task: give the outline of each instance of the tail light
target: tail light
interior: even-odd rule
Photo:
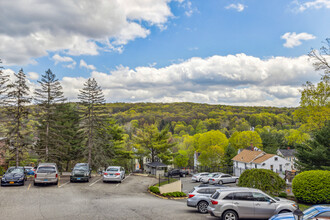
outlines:
[[[108,175],[108,173],[104,173],[104,175]]]
[[[211,179],[209,180],[214,181],[214,179]]]
[[[218,203],[218,201],[212,200],[211,201],[211,202],[213,205],[217,205]]]
[[[37,178],[37,174],[36,175],[35,173],[34,178]]]
[[[56,178],[58,178],[58,174],[56,174]]]
[[[191,198],[195,196],[194,194],[189,194],[189,198]]]
[[[116,176],[121,174],[119,173],[115,173]]]

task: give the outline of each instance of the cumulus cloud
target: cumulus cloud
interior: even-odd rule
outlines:
[[[311,40],[317,38],[311,34],[305,33],[305,32],[297,34],[294,32],[288,32],[281,36],[281,40],[282,39],[286,40],[286,43],[283,44],[283,46],[289,48],[293,48],[293,47],[301,45],[303,43],[300,41],[305,40]]]
[[[315,0],[313,1],[308,1],[303,3],[299,3],[297,0],[296,4],[298,5],[298,11],[301,12],[302,12],[308,9],[318,9],[325,8],[330,9],[330,0]]]
[[[55,61],[55,65],[57,65],[57,64],[62,62],[66,63],[70,63],[62,66],[73,69],[76,65],[76,63],[71,57],[67,57],[63,56],[63,57],[57,54],[56,54],[51,58]]]
[[[148,28],[154,25],[161,27],[165,25],[169,18],[173,16],[170,9],[169,4],[171,0],[127,0],[123,1],[111,0],[96,0],[92,1],[88,0],[72,1],[63,0],[51,1],[33,0],[29,1],[21,0],[13,1],[0,1],[1,14],[0,33],[0,56],[6,65],[20,65],[30,63],[35,63],[34,58],[44,56],[51,52],[61,51],[71,55],[98,55],[100,50],[112,51],[115,50],[120,52],[125,44],[137,38],[144,38],[150,34],[150,30]]]
[[[225,7],[227,9],[234,9],[238,11],[238,12],[242,12],[245,8],[246,6],[242,4],[238,3],[236,4],[231,4]]]
[[[80,67],[82,67],[90,70],[94,70],[97,68],[93,65],[88,65],[85,61],[81,59],[80,62]]]
[[[188,60],[161,68],[156,68],[152,66],[143,66],[133,69],[123,66],[119,66],[114,70],[108,73],[92,71],[90,76],[96,79],[98,83],[103,89],[105,95],[108,102],[198,102],[204,103],[259,106],[299,106],[300,93],[299,90],[302,84],[308,80],[313,81],[319,80],[319,75],[315,72],[313,67],[309,61],[307,56],[302,56],[294,58],[278,57],[263,60],[259,58],[242,54],[236,55],[220,56],[216,55],[211,57],[205,58],[194,57]],[[87,79],[83,78],[65,77],[62,81],[66,96],[70,97],[70,100],[74,100]]]

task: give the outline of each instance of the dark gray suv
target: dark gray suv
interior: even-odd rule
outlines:
[[[193,190],[189,192],[187,202],[187,206],[197,208],[197,210],[201,213],[205,214],[208,212],[207,209],[208,206],[210,201],[210,196],[214,193],[215,193],[217,189],[223,188],[225,186],[219,185],[213,185],[201,184],[200,186],[196,186]]]
[[[89,182],[89,180],[91,177],[91,169],[88,163],[77,163],[73,169],[70,176],[70,182],[74,182],[79,181]]]

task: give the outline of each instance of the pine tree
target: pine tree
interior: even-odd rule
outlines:
[[[7,89],[8,89],[6,84],[9,80],[9,75],[5,75],[3,71],[3,67],[1,65],[1,59],[0,62],[0,106],[1,106],[5,104],[4,99],[3,93],[4,95],[7,91]]]
[[[78,97],[80,101],[82,107],[80,111],[81,117],[81,122],[80,124],[83,131],[87,138],[88,163],[91,165],[92,163],[92,152],[96,145],[95,140],[97,136],[96,133],[98,128],[103,126],[103,119],[105,115],[105,107],[104,103],[105,101],[103,93],[101,87],[99,86],[94,78],[89,78],[85,84],[83,89],[79,91]]]
[[[28,112],[26,105],[31,102],[29,95],[29,88],[26,84],[26,76],[22,69],[17,73],[19,74],[14,74],[17,79],[14,83],[8,85],[8,89],[7,100],[8,107],[7,111],[9,115],[10,120],[9,125],[10,129],[8,134],[9,138],[12,142],[11,146],[14,147],[14,152],[15,156],[16,166],[19,166],[20,157],[26,149],[28,145],[27,135],[26,132],[26,128]]]
[[[41,81],[38,81],[41,87],[35,90],[35,100],[38,105],[39,109],[38,115],[39,123],[39,138],[37,146],[38,150],[38,154],[42,157],[41,158],[47,160],[52,159],[52,155],[50,155],[49,151],[50,146],[54,147],[54,143],[50,143],[54,140],[55,141],[57,140],[52,138],[57,134],[50,134],[53,132],[57,133],[58,129],[54,128],[55,122],[58,119],[54,117],[56,106],[57,103],[62,103],[67,99],[63,97],[62,87],[55,74],[49,69],[45,73],[45,75],[42,75]]]

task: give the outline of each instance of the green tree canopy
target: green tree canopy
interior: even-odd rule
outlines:
[[[245,131],[241,132],[236,132],[230,137],[229,142],[231,145],[237,149],[243,149],[248,147],[252,145],[252,146],[257,147],[260,149],[262,149],[262,141],[259,134],[255,131]]]

